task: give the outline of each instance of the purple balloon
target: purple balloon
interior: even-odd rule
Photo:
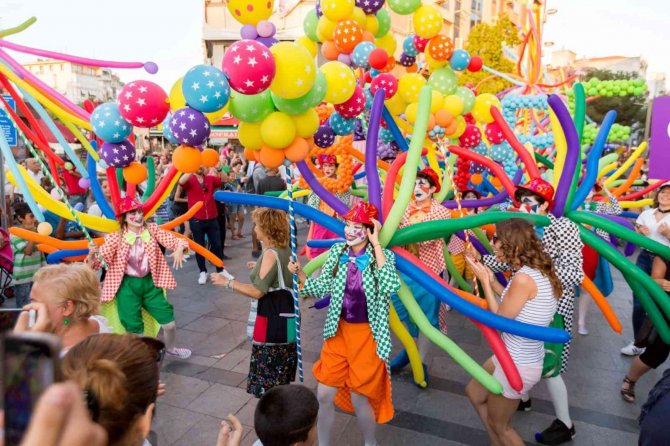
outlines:
[[[315,7],[316,13],[318,18],[319,16],[319,18],[324,15],[323,14],[320,3],[320,0],[317,0]]]
[[[384,4],[384,0],[356,0],[355,3],[356,6],[361,8],[366,14],[374,14],[382,8]]]
[[[278,43],[278,40],[273,37],[257,37],[256,40],[258,42],[269,48]]]
[[[144,70],[150,74],[156,74],[158,71],[158,66],[156,63],[152,62],[146,62],[144,65]]]
[[[87,189],[89,188],[91,183],[89,178],[80,178],[78,182],[79,187],[80,187],[83,189]]]
[[[549,105],[556,115],[565,135],[567,148],[564,165],[554,197],[554,204],[551,212],[557,217],[562,217],[566,208],[566,203],[572,183],[580,149],[579,138],[573,121],[567,108],[559,96],[551,94],[548,99]]]
[[[492,197],[476,200],[461,200],[461,207],[465,208],[488,207],[505,201],[510,196],[504,188],[501,192]],[[457,209],[459,204],[454,200],[449,200],[442,203],[443,206],[449,209]],[[522,170],[518,169],[512,182],[517,186],[520,181],[523,174]]]
[[[109,166],[117,168],[123,168],[128,166],[136,157],[136,153],[134,145],[127,139],[119,143],[114,143],[104,142],[101,147],[99,152],[100,156],[105,162]]]
[[[272,37],[276,33],[276,29],[275,25],[271,22],[267,20],[262,20],[257,24],[256,28],[257,32],[260,37]]]
[[[410,56],[404,53],[402,53],[400,58],[399,60],[399,64],[403,66],[408,67],[412,66],[416,61],[416,57]]]
[[[347,54],[339,54],[338,57],[338,61],[339,61],[349,66],[351,65],[352,61],[351,56]]]
[[[312,172],[304,161],[301,161],[296,164],[302,176],[309,185],[314,193],[324,202],[340,215],[344,216],[350,209],[341,201],[331,193],[317,180]]]
[[[317,130],[313,137],[315,145],[321,148],[327,148],[331,146],[335,141],[335,134],[333,130],[328,126],[321,125]]]
[[[365,166],[368,189],[368,201],[380,210],[382,209],[381,186],[377,164],[376,152],[382,113],[384,106],[385,93],[383,89],[379,89],[375,94],[370,114],[365,155]],[[381,223],[383,223],[383,216],[380,212],[379,218]]]
[[[175,139],[181,144],[196,147],[204,143],[209,136],[211,129],[210,123],[204,114],[196,110],[189,107],[185,107],[175,111],[170,121],[170,129]]]
[[[258,36],[259,35],[256,28],[252,25],[243,25],[241,29],[240,30],[240,34],[242,38],[242,39],[251,40],[255,40]]]

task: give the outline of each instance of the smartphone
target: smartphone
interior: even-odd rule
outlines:
[[[25,332],[27,333],[9,333],[4,336],[2,343],[1,361],[2,365],[2,387],[3,395],[5,442],[5,446],[18,446],[28,426],[33,409],[40,395],[49,385],[60,380],[59,354],[61,347],[60,339],[54,334]]]

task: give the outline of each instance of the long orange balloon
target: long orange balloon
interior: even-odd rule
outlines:
[[[619,186],[612,191],[612,194],[616,197],[621,196],[624,192],[628,191],[631,186],[636,179],[640,176],[641,169],[644,163],[644,159],[637,159],[629,177]]]
[[[608,323],[614,331],[620,334],[622,333],[622,325],[613,310],[608,301],[594,284],[588,277],[584,277],[582,284],[583,288],[590,294],[596,304],[600,309]]]

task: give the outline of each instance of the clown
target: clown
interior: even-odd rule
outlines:
[[[339,165],[336,155],[320,155],[318,159],[321,171],[326,179],[336,180],[337,176],[337,172]],[[314,222],[312,222],[309,229],[308,240],[321,240],[338,238],[338,235],[333,232]],[[317,194],[311,192],[308,197],[307,204],[312,207],[315,208],[331,217],[336,217],[335,211],[327,204],[321,200]],[[308,258],[311,259],[326,251],[326,249],[320,248],[311,248],[306,245],[305,251]],[[336,192],[333,194],[349,208],[351,197],[349,191],[342,193]]]
[[[190,358],[191,350],[175,347],[176,328],[173,305],[166,299],[166,289],[174,289],[177,285],[160,247],[164,247],[174,251],[169,257],[173,257],[173,267],[178,270],[183,264],[184,251],[188,246],[188,242],[167,231],[161,229],[155,224],[145,224],[142,204],[127,195],[121,202],[117,214],[120,230],[107,235],[101,248],[91,243],[86,261],[94,270],[102,268],[101,256],[107,269],[102,291],[102,303],[115,303],[120,323],[119,331],[139,334],[143,334],[145,330],[142,314],[143,309],[163,327],[167,354],[182,359]]]
[[[391,384],[388,369],[388,361],[391,350],[391,342],[389,322],[390,295],[399,289],[400,281],[396,271],[395,258],[392,252],[381,247],[378,237],[381,225],[377,220],[378,212],[377,207],[361,201],[344,216],[346,243],[336,243],[330,250],[321,272],[317,278],[307,278],[297,262],[289,262],[289,270],[297,275],[303,285],[302,294],[317,297],[331,296],[324,331],[324,342],[320,357],[313,367],[313,373],[318,383],[317,391],[320,404],[318,422],[319,445],[324,446],[331,444],[331,435],[335,414],[333,402],[344,410],[355,413],[365,441],[366,446],[376,445],[375,433],[376,423],[385,423],[393,417],[394,411],[391,400]]]
[[[449,219],[451,215],[449,211],[432,197],[441,190],[438,175],[433,169],[427,168],[417,173],[414,190],[414,201],[410,203],[402,218],[399,228],[405,227],[415,224],[429,221]],[[446,332],[446,310],[442,309],[438,298],[403,273],[402,278],[411,290],[417,302],[426,316],[433,326]],[[423,262],[437,275],[442,275],[446,267],[444,255],[444,243],[442,239],[436,239],[408,246],[408,250],[418,257]],[[420,333],[399,298],[394,293],[393,298],[393,304],[400,318],[407,326],[413,337],[418,337],[418,349],[425,370],[425,360],[431,343],[424,334]],[[404,349],[391,363],[391,370],[400,370],[410,362]]]

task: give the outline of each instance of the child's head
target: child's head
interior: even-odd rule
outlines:
[[[256,408],[254,418],[254,428],[263,446],[291,446],[295,445],[306,446],[312,446],[316,439],[316,424],[319,406],[317,399],[311,390],[301,385],[282,385],[271,389],[262,396]]]
[[[14,209],[15,216],[21,226],[25,228],[34,228],[38,222],[29,207],[26,203],[19,203]]]

